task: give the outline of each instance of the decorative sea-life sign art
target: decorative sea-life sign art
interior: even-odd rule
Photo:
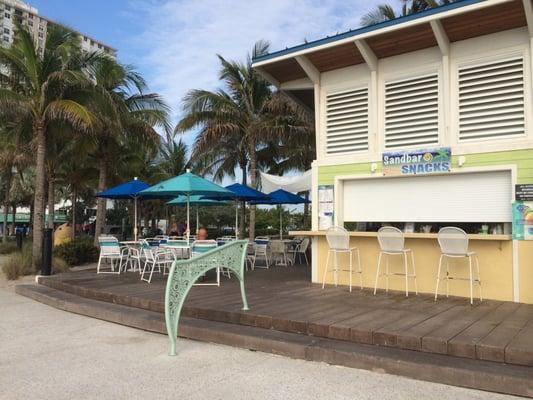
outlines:
[[[382,159],[383,167],[383,175],[388,176],[428,174],[437,173],[450,172],[451,168],[451,147],[439,147],[441,148],[415,150],[383,153]]]

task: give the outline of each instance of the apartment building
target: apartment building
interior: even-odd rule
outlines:
[[[13,40],[15,31],[16,23],[26,27],[32,34],[38,47],[42,51],[44,48],[46,38],[47,30],[51,25],[60,25],[72,30],[72,28],[51,20],[38,14],[38,9],[20,0],[0,0],[0,29],[2,36],[0,41],[3,46],[8,46]],[[115,57],[117,50],[105,44],[80,32],[73,30],[79,35],[81,43],[82,49],[88,52],[95,51],[100,51]]]

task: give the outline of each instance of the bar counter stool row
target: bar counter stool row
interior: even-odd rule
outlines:
[[[438,241],[441,252],[436,280],[435,301],[437,301],[441,279],[446,281],[446,296],[449,296],[449,280],[464,280],[469,281],[470,293],[470,303],[473,304],[473,287],[474,283],[478,284],[480,302],[482,298],[479,260],[476,253],[469,250],[469,243],[468,236],[464,230],[456,227],[444,227],[439,230]],[[405,237],[403,232],[396,227],[388,226],[379,229],[377,235],[380,251],[378,257],[374,289],[374,296],[377,292],[377,288],[380,277],[385,277],[385,286],[387,293],[389,288],[389,279],[390,275],[403,276],[405,280],[405,295],[409,296],[409,280],[413,279],[415,294],[418,294],[416,271],[413,251],[405,247]],[[359,249],[355,247],[350,247],[350,239],[349,232],[341,227],[332,227],[327,231],[326,236],[329,248],[323,278],[322,288],[324,288],[328,272],[332,272],[335,286],[338,285],[338,272],[349,272],[349,290],[352,291],[352,274],[359,274],[361,290],[363,288],[361,263]],[[470,273],[468,278],[455,277],[450,274],[449,259],[467,258]],[[390,272],[389,267],[389,259],[392,255],[402,257],[404,268],[403,272]],[[348,254],[348,266],[340,266],[338,260],[339,254]],[[441,277],[442,267],[445,261],[446,271],[445,277]],[[355,255],[357,259],[357,268],[353,269],[353,261]],[[475,264],[477,277],[473,277],[473,260]],[[385,261],[385,270],[382,272],[382,261]],[[331,255],[333,259],[332,266],[330,266]]]

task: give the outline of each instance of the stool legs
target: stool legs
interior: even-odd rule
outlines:
[[[358,247],[356,250],[357,254],[358,264],[358,271],[360,278],[360,287],[362,291],[363,289],[362,270],[361,266],[360,253]]]
[[[378,262],[375,281],[374,295],[376,295],[378,282],[379,277],[380,267],[382,255],[382,254],[380,251],[378,258]]]
[[[475,257],[477,270],[478,279],[479,291],[480,301],[482,301],[483,300],[482,295],[482,291],[480,275],[479,259],[476,253]]]
[[[440,278],[443,255],[441,255],[439,260],[439,264],[437,274],[436,285],[435,296],[434,301],[437,301],[438,294],[439,288]]]
[[[407,254],[405,251],[403,255],[404,256],[405,272],[405,288],[406,296],[407,298],[409,293],[408,290],[408,279]]]
[[[411,256],[412,266],[414,279],[415,289],[415,294],[418,295],[417,278],[415,264],[414,258],[414,254],[412,251],[410,252]]]
[[[472,264],[472,257],[470,256],[468,256],[469,268],[469,279],[470,297],[470,303],[473,304],[473,289]]]
[[[349,254],[349,291],[352,292],[352,278],[353,270],[352,251],[350,251]]]
[[[329,249],[328,252],[327,257],[326,264],[323,276],[323,283],[322,287],[324,290],[325,286],[325,282],[328,269],[329,264],[329,260],[331,251]]]
[[[435,293],[435,301],[437,300],[441,275],[441,271],[444,258],[446,258],[446,278],[442,278],[446,280],[446,296],[449,297],[449,282],[450,278],[449,269],[449,258],[466,258],[468,261],[468,270],[469,274],[468,278],[454,278],[461,280],[467,280],[469,285],[470,302],[473,306],[473,285],[475,280],[479,285],[479,297],[482,302],[482,292],[480,274],[479,260],[477,254],[473,253],[470,253],[466,255],[456,256],[452,255],[442,254],[439,260],[439,264],[437,273],[437,277]],[[473,263],[474,261],[477,274],[477,278],[474,280]]]

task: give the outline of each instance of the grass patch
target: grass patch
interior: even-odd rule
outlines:
[[[9,240],[6,242],[0,242],[0,255],[4,255],[13,253],[18,250],[17,249],[16,242]]]
[[[2,270],[8,280],[15,280],[22,276],[34,274],[37,271],[32,261],[32,249],[31,242],[29,242],[24,244],[21,252],[14,252],[4,261],[2,266]]]

